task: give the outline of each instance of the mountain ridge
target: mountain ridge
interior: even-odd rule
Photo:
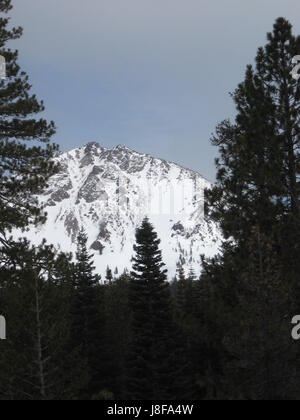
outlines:
[[[215,255],[221,242],[220,232],[215,224],[204,219],[204,189],[213,185],[197,172],[172,162],[137,152],[121,144],[111,149],[102,147],[99,142],[88,142],[86,145],[60,154],[55,160],[60,164],[60,171],[49,180],[49,186],[39,198],[48,215],[45,225],[30,228],[26,235],[34,244],[40,243],[44,238],[62,251],[76,253],[76,237],[82,227],[88,235],[88,247],[94,255],[96,269],[104,277],[107,266],[120,273],[125,269],[130,270],[136,229],[147,215],[160,236],[163,255],[170,277],[175,276],[177,263],[182,263],[187,271],[191,269],[200,275],[201,261],[201,254],[208,256]]]
[[[188,168],[188,167],[175,161],[166,159],[164,158],[159,158],[158,156],[154,156],[149,153],[145,153],[139,152],[123,144],[119,144],[111,148],[106,147],[102,146],[100,141],[88,141],[88,142],[79,147],[69,150],[60,152],[58,156],[60,156],[73,150],[82,149],[90,145],[93,145],[98,146],[102,149],[106,151],[109,150],[118,150],[124,149],[137,154],[155,159],[173,164],[183,169],[188,171],[193,172],[200,176],[208,182],[212,184],[213,184],[213,181],[212,181],[197,170]]]

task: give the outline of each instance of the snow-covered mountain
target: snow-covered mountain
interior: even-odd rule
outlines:
[[[108,265],[114,271],[117,266],[119,274],[126,268],[130,269],[136,230],[145,216],[149,217],[160,237],[164,260],[168,268],[170,277],[176,273],[176,264],[180,261],[185,264],[186,270],[193,268],[199,274],[201,254],[211,256],[215,254],[220,244],[221,236],[216,226],[204,220],[203,193],[205,188],[210,187],[210,183],[197,173],[170,162],[135,152],[123,146],[118,146],[113,149],[106,149],[95,143],[90,143],[85,146],[60,155],[57,159],[61,167],[60,172],[51,178],[48,189],[40,199],[45,206],[48,217],[46,224],[28,232],[28,238],[37,245],[45,238],[63,251],[76,252],[76,238],[81,227],[87,232],[89,240],[88,246],[94,254],[95,265],[99,273],[104,274]]]

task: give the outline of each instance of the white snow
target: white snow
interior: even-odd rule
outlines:
[[[30,230],[26,235],[36,246],[45,238],[60,250],[75,253],[78,229],[84,228],[89,238],[88,243],[89,248],[97,241],[104,247],[102,253],[92,250],[97,271],[105,278],[107,264],[113,270],[117,267],[120,274],[126,268],[130,270],[135,238],[135,231],[145,216],[149,217],[160,237],[164,260],[171,278],[175,275],[177,262],[181,259],[185,259],[185,267],[187,271],[192,267],[198,275],[201,269],[201,254],[212,256],[216,254],[221,243],[221,235],[216,225],[204,220],[203,210],[204,190],[212,185],[199,174],[172,163],[135,152],[123,146],[118,146],[112,150],[102,148],[98,143],[89,143],[88,145],[61,155],[58,159],[62,166],[62,170],[50,180],[48,189],[40,198],[48,215],[46,224]],[[17,236],[25,236],[18,233]]]

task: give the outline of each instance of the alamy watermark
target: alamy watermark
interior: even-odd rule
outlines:
[[[0,340],[5,340],[6,338],[6,320],[4,316],[0,315]],[[6,62],[5,57],[4,57],[0,55],[0,79],[5,79],[6,77]]]
[[[0,340],[6,340],[6,320],[4,316],[0,316]]]
[[[5,57],[4,57],[0,55],[0,79],[5,79],[6,77],[6,62]]]
[[[206,186],[201,178],[165,179],[158,180],[150,178],[138,184],[133,192],[131,186],[128,180],[121,173],[117,178],[117,193],[103,196],[102,199],[106,199],[110,208],[117,207],[119,212],[126,212],[134,205],[136,214],[141,216],[147,214],[153,216],[167,216],[175,218],[177,217],[181,219],[190,218],[192,214],[196,215],[198,220],[204,220],[205,216],[205,188]],[[112,180],[112,190],[115,180]]]
[[[294,326],[291,333],[293,340],[298,341],[300,340],[300,315],[295,315],[292,320],[292,325],[294,325]]]
[[[296,64],[295,65],[291,73],[292,77],[296,80],[298,81],[300,78],[300,55],[296,55],[298,56],[294,56],[292,60],[292,64]]]
[[[300,340],[300,315],[295,315],[292,320],[291,324],[294,325],[291,332],[291,337],[292,335],[293,340],[298,341]],[[292,77],[296,80],[298,81],[300,78],[300,55],[298,55],[293,57],[292,62],[295,65],[291,73]]]

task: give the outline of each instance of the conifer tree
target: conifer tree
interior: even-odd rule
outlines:
[[[227,242],[223,244],[222,255],[205,264],[202,280],[204,299],[205,322],[214,333],[203,347],[211,349],[210,354],[214,356],[209,374],[214,397],[257,399],[284,398],[297,394],[298,381],[295,372],[295,348],[289,337],[291,311],[295,310],[300,301],[299,286],[299,268],[300,255],[299,240],[300,228],[299,205],[299,121],[300,115],[299,102],[300,84],[292,78],[292,58],[300,52],[300,37],[293,37],[291,23],[280,17],[275,23],[272,33],[268,33],[268,44],[258,50],[255,67],[248,66],[244,80],[233,94],[237,112],[235,122],[225,121],[218,126],[213,142],[219,149],[220,157],[217,161],[218,174],[216,186],[207,193],[210,216],[220,223]],[[284,383],[289,370],[293,379]],[[225,377],[226,386],[221,387]],[[205,334],[206,325],[201,327]],[[292,310],[292,301],[296,304]]]
[[[81,346],[81,351],[82,359],[87,362],[89,379],[88,387],[84,389],[82,394],[85,399],[90,398],[103,390],[103,384],[102,371],[104,363],[103,360],[103,354],[104,350],[103,345],[104,326],[103,317],[103,298],[100,283],[100,276],[94,273],[94,268],[92,260],[93,256],[88,254],[87,245],[87,236],[83,229],[78,234],[75,273],[75,278],[72,317],[72,339],[75,347]]]
[[[113,276],[112,271],[108,265],[106,272],[106,279],[108,283],[111,283],[113,279]]]
[[[186,277],[185,275],[185,271],[183,265],[180,264],[178,267],[177,272],[177,276],[176,276],[178,281],[183,281],[181,282],[185,281]]]
[[[292,76],[292,58],[300,52],[300,37],[293,36],[291,24],[283,18],[278,18],[272,33],[268,33],[268,44],[258,50],[255,68],[248,66],[244,82],[239,85],[233,95],[237,111],[235,124],[225,121],[218,126],[213,142],[219,148],[220,157],[217,161],[218,174],[216,187],[207,192],[211,210],[210,215],[220,222],[226,238],[233,238],[241,247],[246,242],[255,226],[259,226],[261,233],[272,237],[285,269],[284,275],[288,281],[294,281],[299,271],[300,249],[298,238],[300,231],[300,219],[299,215],[300,197],[299,179],[300,173],[300,134],[299,130],[300,110],[298,104],[300,96],[300,85]]]
[[[229,324],[226,329],[224,340],[226,352],[230,355],[229,360],[225,365],[224,377],[226,378],[224,382],[225,389],[229,396],[237,398],[252,400],[265,400],[290,399],[297,398],[299,383],[298,379],[299,367],[297,352],[297,347],[293,345],[290,335],[290,322],[288,312],[291,302],[291,291],[289,286],[286,282],[282,282],[278,261],[273,251],[273,246],[269,239],[262,235],[258,227],[253,229],[249,242],[250,251],[248,260],[236,275],[236,287],[235,292],[236,304],[231,309],[231,313],[227,320]]]
[[[62,260],[65,267],[71,262],[67,256],[56,256],[52,248],[44,244],[36,249],[30,246],[27,241],[17,242],[5,253],[0,252],[0,258],[1,264],[5,258],[5,265],[0,267],[1,309],[9,321],[8,336],[0,352],[0,400],[59,400],[76,398],[84,380],[85,375],[81,361],[75,348],[70,348],[70,298],[64,277],[66,272],[61,270]]]
[[[10,28],[8,14],[12,7],[10,0],[0,0],[0,55],[6,60],[6,78],[0,80],[0,223],[0,241],[4,246],[8,246],[7,235],[13,228],[24,228],[30,223],[41,222],[44,218],[35,197],[46,186],[48,178],[55,172],[55,165],[51,159],[58,148],[49,143],[51,138],[55,131],[54,122],[49,123],[44,119],[37,116],[44,110],[44,103],[38,101],[35,95],[31,95],[31,87],[27,74],[23,72],[18,64],[18,51],[14,51],[6,46],[10,41],[20,38],[22,34],[22,28]]]
[[[133,271],[131,275],[129,304],[132,314],[132,321],[131,344],[128,368],[128,398],[136,400],[167,399],[172,398],[172,390],[174,386],[174,342],[172,338],[173,324],[170,291],[162,258],[162,254],[159,248],[160,241],[149,220],[145,219],[136,233],[136,244],[134,248],[136,255],[133,261]]]
[[[175,298],[176,308],[177,322],[181,323],[185,321],[184,320],[186,316],[186,312],[188,309],[189,311],[187,297],[188,299],[188,281],[186,277],[184,269],[182,265],[181,264],[178,268],[177,273],[177,279],[175,291]]]
[[[130,322],[131,316],[128,302],[129,294],[129,277],[123,274],[120,278],[109,284],[105,284],[104,291],[105,321],[105,340],[108,357],[106,363],[106,369],[105,373],[108,379],[106,387],[113,394],[116,399],[122,399],[126,397],[125,386],[126,388],[126,358],[128,350],[128,346],[130,339]]]
[[[178,280],[176,284],[176,289],[175,298],[177,310],[177,321],[182,324],[181,326],[185,328],[191,327],[193,323],[193,318],[195,314],[196,310],[196,276],[194,270],[190,269],[187,277],[186,278],[184,270],[181,265],[178,270]]]
[[[197,347],[197,353],[196,358],[200,357],[199,356],[198,342],[199,330],[197,320],[195,274],[191,269],[187,278],[184,269],[182,265],[179,265],[177,272],[178,281],[175,284],[175,317],[178,331],[177,334],[177,361],[181,367],[180,386],[181,398],[194,400],[200,398],[200,391],[198,394],[197,377],[196,370],[194,364],[194,347]]]

